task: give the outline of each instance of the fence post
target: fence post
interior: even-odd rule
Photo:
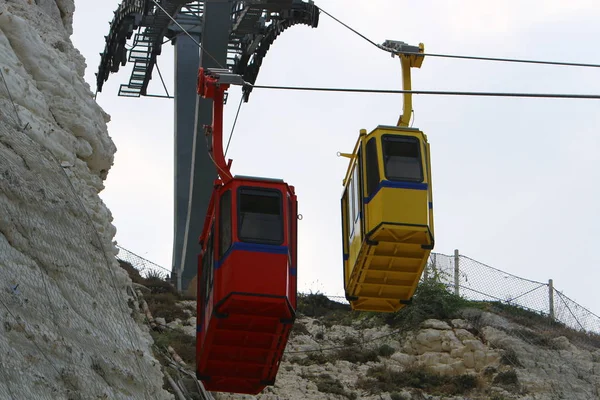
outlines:
[[[549,314],[551,319],[555,319],[554,300],[554,293],[553,280],[549,279],[548,283],[549,297]]]
[[[459,250],[455,248],[454,253],[454,287],[455,295],[459,296]]]

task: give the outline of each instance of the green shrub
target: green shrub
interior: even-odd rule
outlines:
[[[343,395],[345,392],[344,388],[340,381],[334,378],[328,374],[320,374],[317,378],[315,383],[316,383],[318,391],[325,393],[338,394]]]
[[[141,275],[139,271],[128,262],[118,259],[118,260],[120,267],[124,269],[128,274],[133,283],[143,284],[145,280]]]
[[[357,386],[372,393],[396,392],[404,388],[415,388],[424,390],[431,394],[457,395],[466,393],[478,386],[478,378],[472,375],[444,376],[432,373],[422,368],[414,368],[401,371],[393,370],[384,365],[369,368],[366,377],[361,377],[357,382]]]
[[[177,306],[177,302],[180,301],[179,296],[171,293],[152,293],[144,296],[152,316],[155,318],[161,317],[165,319],[167,323],[173,321],[177,318],[184,320],[189,317],[182,307]]]
[[[166,281],[167,274],[155,269],[151,269],[146,272],[146,279],[155,279],[163,281]]]
[[[345,397],[351,400],[356,400],[357,398],[356,393],[346,391],[343,385],[339,380],[328,374],[324,373],[316,376],[306,376],[307,379],[314,381],[317,386],[318,391],[322,393],[326,393],[344,396]]]
[[[347,326],[351,325],[356,315],[351,312],[351,307],[347,304],[339,303],[331,300],[321,293],[313,293],[309,294],[298,294],[297,313],[307,316],[320,319],[319,323],[329,328],[335,325],[343,325]]]
[[[313,352],[308,352],[304,358],[297,357],[293,357],[289,362],[305,366],[314,365],[323,365],[332,360],[328,355],[323,352],[319,351]]]
[[[380,346],[379,347],[377,350],[378,355],[382,357],[389,357],[395,353],[395,349],[387,344],[384,344]]]
[[[351,346],[359,344],[360,342],[358,338],[351,336],[345,336],[343,340],[343,344],[346,346]]]
[[[431,278],[420,283],[417,287],[412,303],[395,313],[388,314],[385,320],[386,323],[393,327],[398,328],[404,331],[416,329],[424,321],[428,319],[448,319],[454,317],[458,310],[467,306],[469,302],[454,294],[448,291],[444,284],[435,279]]]
[[[180,357],[187,363],[191,365],[195,365],[196,359],[196,340],[195,338],[180,331],[172,329],[167,329],[163,332],[153,331],[150,332],[154,340],[155,345],[165,350],[170,345]]]
[[[309,335],[310,333],[309,331],[304,324],[297,321],[296,321],[293,326],[290,334],[292,337],[302,335]]]
[[[375,349],[362,348],[354,346],[350,347],[339,349],[333,357],[335,359],[345,360],[354,364],[358,363],[375,362],[379,360],[377,352]]]
[[[546,348],[553,348],[552,337],[546,334],[536,332],[532,330],[528,329],[515,329],[510,331],[511,335],[515,336],[521,339],[530,344]]]
[[[503,386],[513,386],[518,385],[519,381],[518,382],[518,377],[515,371],[513,370],[507,370],[509,371],[505,371],[498,373],[494,378],[492,383],[497,384]]]
[[[329,314],[333,311],[350,311],[350,306],[346,304],[338,303],[331,300],[321,293],[312,293],[310,294],[298,294],[297,308],[297,312],[309,317],[316,318],[325,316]]]
[[[511,348],[507,348],[503,350],[502,355],[500,360],[501,364],[516,367],[523,367],[515,351]]]

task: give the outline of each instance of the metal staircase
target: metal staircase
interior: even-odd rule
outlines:
[[[197,11],[203,7],[203,2],[188,0],[158,0],[160,7],[156,6],[153,0],[124,0],[115,13],[109,33],[105,38],[106,43],[97,74],[97,90],[101,92],[103,84],[108,78],[111,72],[116,72],[129,61],[135,64],[128,84],[121,85],[118,95],[130,97],[138,97],[146,94],[148,84],[152,77],[152,72],[156,63],[156,57],[160,55],[164,38],[169,33],[169,28],[172,23],[171,17],[177,17],[184,6],[188,10],[181,13],[184,18],[192,16],[197,22],[201,17]],[[127,51],[125,45],[136,29],[133,46],[128,58],[126,57]],[[195,3],[195,5],[187,7],[188,3]],[[142,28],[144,32],[139,32]]]
[[[128,84],[121,84],[118,94],[119,96],[132,97],[139,97],[145,90],[144,84],[148,82],[151,77],[152,49],[154,41],[152,37],[148,36],[144,33],[136,33],[134,40],[134,45],[130,52],[128,60],[130,62],[134,62],[132,73]]]
[[[161,54],[164,37],[168,35],[169,28],[172,23],[171,17],[176,17],[178,23],[183,25],[192,18],[194,23],[201,20],[203,8],[203,2],[182,12],[179,12],[186,3],[192,3],[188,0],[163,0],[161,5],[168,14],[159,8],[155,7],[151,16],[146,19],[146,23],[151,22],[142,33],[135,34],[133,47],[130,51],[128,61],[134,63],[133,69],[128,83],[120,86],[118,95],[126,97],[139,97],[142,95],[147,95],[147,87],[152,77],[152,73],[155,66],[157,56]]]

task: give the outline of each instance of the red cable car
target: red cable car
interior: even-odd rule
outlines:
[[[231,83],[238,83],[240,77],[225,70],[199,70],[198,94],[213,99],[212,155],[220,177],[215,183],[200,242],[202,249],[199,259],[197,282],[197,376],[207,390],[251,394],[258,394],[268,385],[273,385],[295,317],[297,294],[296,260],[297,222],[297,202],[293,187],[281,180],[240,176],[232,177],[229,171],[230,163],[225,163],[222,146],[222,118],[224,93]]]

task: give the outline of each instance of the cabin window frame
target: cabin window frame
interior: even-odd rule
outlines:
[[[354,186],[354,190],[352,194],[353,207],[355,210],[355,214],[352,222],[353,224],[357,223],[360,217],[361,213],[360,201],[361,197],[360,173],[358,158],[357,157],[357,162],[354,169],[353,174],[353,179],[355,182]]]
[[[374,195],[377,190],[381,177],[379,169],[377,142],[376,138],[372,136],[367,142],[365,146],[366,179],[366,183],[367,197]]]
[[[282,193],[279,189],[250,186],[240,186],[237,190],[237,236],[238,240],[245,243],[267,245],[282,246],[285,242],[285,238],[286,234],[285,229],[285,212]],[[279,238],[277,239],[245,237],[242,232],[243,224],[243,215],[242,208],[243,204],[242,196],[245,194],[253,195],[253,191],[255,195],[262,195],[269,194],[274,197],[277,197],[279,208]]]
[[[232,192],[229,188],[220,198],[219,203],[219,259],[223,258],[223,257],[231,247],[233,241],[232,238],[233,223],[232,212]],[[224,209],[224,204],[228,203],[225,211]],[[224,227],[228,227],[228,232],[225,231]],[[228,200],[227,202],[223,200]],[[225,235],[228,233],[228,236]]]
[[[353,174],[351,174],[349,180],[347,187],[347,195],[346,195],[348,207],[348,228],[349,238],[352,239],[354,232],[354,224],[353,224],[355,212],[354,211],[354,204],[353,200],[354,184]]]
[[[349,252],[349,242],[352,237],[350,228],[351,210],[350,212],[351,205],[349,199],[350,185],[348,184],[344,189],[342,196],[342,228],[345,246],[344,250],[345,254]]]
[[[292,214],[293,207],[292,206],[292,198],[288,193],[286,197],[287,199],[287,204],[288,212],[287,225],[288,245],[289,243],[288,252],[288,256],[289,264],[292,265],[294,264],[292,259],[293,259],[292,249],[293,245],[292,240],[293,236],[292,232],[293,228],[293,222],[292,218],[297,217]],[[284,223],[285,226],[285,220]]]
[[[411,182],[420,183],[424,182],[425,178],[423,163],[423,156],[421,148],[421,142],[418,137],[410,136],[402,136],[389,134],[385,134],[381,136],[381,147],[385,178],[390,181],[403,182]],[[407,142],[409,141],[416,142],[417,146],[418,154],[418,161],[420,176],[419,178],[404,176],[390,176],[388,172],[388,164],[386,159],[387,157],[385,144],[386,140],[395,141],[393,140]]]
[[[360,151],[354,159],[354,163],[352,171],[349,178],[347,194],[348,210],[348,223],[349,239],[352,240],[356,233],[355,225],[359,221],[361,214],[361,195],[360,174]]]
[[[214,281],[214,222],[213,224],[206,242],[206,249],[204,252],[202,259],[202,284],[203,292],[201,295],[201,299],[203,299],[205,306],[207,305],[213,285]]]

